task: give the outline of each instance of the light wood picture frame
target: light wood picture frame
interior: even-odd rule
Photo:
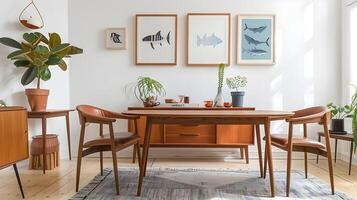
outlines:
[[[186,50],[187,66],[216,66],[222,63],[228,66],[230,65],[231,55],[231,13],[187,13],[187,33],[186,35],[187,39]]]
[[[177,14],[137,14],[135,17],[135,60],[135,65],[177,65],[177,49],[178,27],[178,21]]]
[[[236,54],[236,61],[238,65],[273,65],[276,63],[275,40],[275,32],[276,16],[273,14],[238,14],[237,17]]]
[[[108,49],[119,50],[123,50],[127,49],[127,37],[126,28],[107,28],[105,32],[106,32],[106,48]]]

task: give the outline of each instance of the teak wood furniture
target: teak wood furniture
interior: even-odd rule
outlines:
[[[308,153],[311,153],[323,156],[328,158],[329,173],[330,177],[331,191],[334,196],[334,187],[333,166],[331,154],[331,149],[330,145],[329,136],[328,126],[330,118],[330,114],[326,107],[313,107],[300,110],[294,112],[295,114],[290,118],[286,120],[289,124],[289,128],[288,135],[272,134],[271,137],[271,142],[267,141],[269,140],[266,136],[267,146],[269,142],[274,146],[279,148],[288,152],[287,159],[287,173],[286,192],[286,196],[289,197],[290,189],[291,174],[291,170],[292,152],[304,152],[305,170],[305,178],[309,177],[308,176],[308,165],[307,161]],[[319,124],[323,126],[324,132],[324,136],[326,140],[325,145],[319,142],[312,140],[307,137],[307,124]],[[303,125],[303,137],[299,137],[293,136],[293,129],[294,125]],[[267,166],[267,160],[271,159],[272,156],[266,155],[264,165],[264,177],[265,177]]]
[[[290,112],[266,111],[252,111],[230,110],[130,110],[123,113],[127,115],[145,116],[147,120],[144,139],[142,165],[140,172],[137,195],[141,195],[141,190],[143,179],[145,175],[147,166],[147,162],[150,144],[151,131],[153,127],[153,124],[178,124],[182,125],[205,124],[209,125],[212,124],[239,125],[255,125],[259,138],[260,136],[259,125],[263,124],[267,141],[266,150],[268,157],[270,185],[271,185],[271,196],[275,197],[273,167],[270,134],[270,122],[274,120],[284,120],[295,114]],[[262,161],[261,156],[259,160],[261,176],[262,178]],[[261,152],[260,148],[257,152]]]
[[[115,178],[116,190],[117,195],[119,195],[119,182],[117,160],[117,152],[133,145],[137,148],[139,168],[141,170],[140,145],[140,139],[136,130],[133,134],[133,132],[118,132],[114,133],[113,127],[113,123],[118,119],[133,120],[136,125],[136,121],[139,117],[131,115],[130,116],[112,112],[95,107],[87,105],[81,105],[77,107],[81,128],[80,136],[77,162],[76,185],[76,192],[78,192],[79,186],[79,182],[81,167],[81,163],[82,157],[95,153],[100,152],[100,165],[101,175],[103,175],[103,151],[112,151],[113,169]],[[99,137],[88,141],[84,143],[84,139],[86,132],[86,123],[93,123],[99,125]],[[103,125],[109,125],[109,134],[103,135]]]
[[[28,148],[28,134],[27,113],[26,109],[21,107],[6,107],[4,108],[0,108],[0,154],[1,152],[0,161],[0,169],[2,169],[12,165],[14,169],[16,176],[21,192],[22,197],[24,198],[24,195],[20,178],[18,172],[16,164],[18,162],[26,159],[29,157]]]
[[[330,132],[330,139],[335,139],[335,152],[334,157],[335,163],[337,160],[337,154],[338,140],[346,141],[350,142],[350,150],[349,167],[349,175],[351,175],[352,162],[353,154],[354,139],[352,134],[347,134],[343,135],[339,134],[334,134]],[[324,133],[323,132],[319,132],[318,135],[318,141],[321,142],[321,137],[324,137]],[[316,158],[317,165],[319,160],[319,155],[317,155],[317,160]]]
[[[248,149],[249,145],[254,145],[254,125],[236,125],[214,124],[193,124],[189,125],[171,124],[154,124],[152,130],[152,135],[150,143],[150,147],[181,147],[185,148],[189,147],[193,148],[197,147],[220,148],[240,148],[241,157],[242,159],[245,155],[246,163],[249,163],[249,156]],[[255,110],[251,107],[241,108],[215,108],[193,107],[179,107],[159,106],[157,107],[129,107],[128,110]],[[141,138],[141,144],[143,144],[144,140],[146,124],[146,116],[141,116],[138,122],[138,131]],[[129,131],[135,130],[134,123],[129,120]],[[135,161],[135,149],[133,152],[133,161]]]
[[[47,131],[47,120],[48,118],[61,117],[65,117],[66,121],[67,135],[68,144],[69,158],[71,161],[71,152],[70,133],[70,124],[69,113],[75,110],[73,109],[68,109],[66,110],[55,110],[35,111],[28,111],[28,118],[31,119],[41,119],[42,121],[42,128],[43,148],[43,160],[46,160],[46,143],[45,138]],[[45,167],[43,167],[43,174],[45,174]]]

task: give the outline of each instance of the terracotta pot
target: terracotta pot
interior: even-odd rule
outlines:
[[[41,89],[26,89],[25,92],[27,96],[28,100],[29,103],[32,111],[37,111],[46,110],[47,106],[47,102],[49,94],[49,90]]]

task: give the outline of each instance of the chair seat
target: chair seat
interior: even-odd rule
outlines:
[[[114,133],[114,136],[115,144],[118,145],[124,144],[132,142],[133,143],[134,143],[141,139],[140,138],[138,135],[130,132],[116,132],[118,133]],[[102,146],[111,145],[111,141],[110,136],[109,134],[105,134],[102,136],[100,136],[91,140],[86,142],[83,146],[85,148],[89,148],[95,146]]]
[[[318,149],[325,150],[326,148],[324,144],[310,139],[309,138],[299,137],[293,137],[292,142],[293,142],[293,146],[304,147],[316,148]],[[271,137],[272,144],[276,146],[276,145],[280,146],[287,147],[288,143],[288,135],[280,134],[272,134]],[[265,140],[265,136],[263,139]]]

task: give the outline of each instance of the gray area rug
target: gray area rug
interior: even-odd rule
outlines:
[[[99,200],[235,200],[242,199],[246,200],[255,199],[269,199],[270,192],[269,179],[264,179],[258,178],[260,172],[254,171],[246,171],[221,169],[217,170],[199,169],[174,169],[170,168],[164,169],[160,168],[152,169],[148,169],[147,174],[144,180],[141,198],[136,196],[138,177],[138,169],[121,168],[119,172],[120,180],[120,197],[115,194],[115,185],[113,173],[111,169],[105,169],[103,176],[98,175],[86,186],[73,196],[70,200],[90,200],[94,199]],[[324,200],[347,199],[353,199],[337,191],[336,195],[331,195],[329,184],[323,183],[316,178],[312,177],[305,179],[303,172],[294,171],[292,174],[292,181],[290,199],[319,199]],[[277,199],[288,199],[285,197],[285,179],[286,173],[283,171],[275,171],[275,185]]]

